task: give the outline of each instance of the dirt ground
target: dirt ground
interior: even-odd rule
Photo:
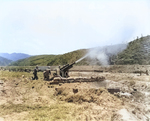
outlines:
[[[39,77],[39,80],[31,80],[32,73],[20,72],[14,72],[0,71],[0,121],[13,121],[28,120],[35,121],[33,120],[48,121],[62,120],[67,121],[104,121],[150,121],[150,76],[145,74],[140,75],[139,73],[123,73],[99,72],[76,72],[70,71],[70,78],[78,78],[105,77],[104,81],[86,82],[66,83],[62,83],[55,85],[50,85],[50,81],[43,81],[42,73],[38,73]],[[114,90],[117,92],[112,92],[109,90]]]
[[[82,89],[87,87],[87,89],[92,88],[96,89],[100,89],[102,87],[106,89],[120,89],[120,92],[114,93],[115,94],[106,93],[111,95],[106,95],[102,97],[104,101],[106,104],[105,108],[110,109],[110,110],[106,112],[110,114],[113,112],[113,104],[117,107],[115,113],[113,113],[113,117],[111,120],[118,120],[131,121],[129,120],[136,121],[145,121],[150,120],[150,76],[148,76],[145,74],[144,74],[140,76],[140,74],[128,73],[100,73],[92,72],[86,73],[84,72],[80,73],[82,72],[74,74],[72,75],[80,75],[81,77],[96,76],[103,76],[107,79],[101,82],[96,82],[81,84],[79,84],[79,88]],[[117,98],[114,102],[113,99],[107,101],[106,98],[111,96],[115,96],[115,99],[117,96]],[[74,89],[77,84],[74,84],[73,87]],[[122,102],[120,104],[118,101],[118,100]],[[111,105],[111,108],[108,106]],[[110,111],[111,109],[111,112],[108,112]],[[111,103],[112,101],[112,105]]]

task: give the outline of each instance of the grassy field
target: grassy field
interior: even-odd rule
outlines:
[[[55,89],[50,87],[46,81],[43,81],[43,76],[42,72],[38,72],[39,80],[31,80],[32,74],[33,73],[18,72],[0,71],[0,80],[4,81],[4,90],[2,90],[6,93],[1,93],[0,97],[1,101],[6,103],[1,104],[0,107],[0,117],[8,121],[11,120],[20,120],[36,121],[34,120],[43,121],[54,121],[59,120],[63,121],[63,120],[67,121],[74,120],[82,120],[79,115],[81,115],[85,109],[84,110],[85,105],[79,105],[72,103],[68,103],[64,101],[61,101],[54,96]],[[87,108],[89,106],[86,106],[86,110]]]
[[[112,73],[106,72],[102,73],[94,72],[70,72],[71,79],[73,77],[99,77],[103,76],[107,79],[101,82],[86,83],[88,82],[69,83],[65,83],[61,85],[50,85],[48,81],[43,81],[43,72],[38,72],[39,80],[30,80],[34,74],[26,72],[10,72],[8,70],[4,71],[0,71],[0,121],[47,121],[110,121],[123,120],[121,115],[125,116],[126,115],[133,120],[141,120],[146,121],[149,117],[150,108],[149,104],[150,78],[149,76],[145,74],[141,75],[133,73]],[[121,93],[113,94],[109,93],[105,86],[111,88],[120,87]],[[126,109],[127,113],[119,114],[118,112]],[[77,93],[73,93],[73,89],[78,89]],[[119,94],[129,94],[122,96]],[[59,91],[55,90],[58,89]]]

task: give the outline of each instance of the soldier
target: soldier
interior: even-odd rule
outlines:
[[[62,73],[60,69],[61,67],[59,64],[58,75],[61,76],[62,76]]]
[[[32,80],[36,80],[35,79],[38,80],[37,71],[38,73],[38,66],[37,64],[36,68],[35,68],[33,73],[34,77],[34,78],[32,76]]]
[[[51,75],[50,65],[49,67],[48,65],[48,69],[47,69],[43,72],[44,80],[48,80],[47,81],[49,80],[49,75]]]
[[[24,71],[27,72],[27,68],[26,67]]]

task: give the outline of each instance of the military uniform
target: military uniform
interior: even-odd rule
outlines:
[[[49,80],[49,76],[51,73],[50,66],[49,69],[47,69],[43,72],[44,80]]]
[[[32,80],[36,80],[34,79],[38,80],[37,71],[38,73],[38,66],[35,67],[37,68],[35,68],[33,73],[34,77],[33,79],[32,77]]]

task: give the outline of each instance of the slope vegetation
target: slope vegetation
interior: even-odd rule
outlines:
[[[116,56],[116,60],[115,60],[117,65],[123,65],[128,64],[132,65],[133,64],[148,65],[150,64],[150,36],[146,36],[146,37],[137,38],[137,39],[129,43],[127,48]]]
[[[86,49],[81,49],[83,50],[78,50],[71,52],[61,55],[41,55],[29,57],[30,58],[20,60],[12,63],[11,65],[16,66],[32,66],[39,65],[41,66],[52,65],[56,66],[54,65],[63,65],[68,63],[72,63],[77,60],[79,59],[86,54]]]
[[[6,66],[12,62],[12,60],[9,60],[5,58],[1,57],[0,58],[0,66]]]

